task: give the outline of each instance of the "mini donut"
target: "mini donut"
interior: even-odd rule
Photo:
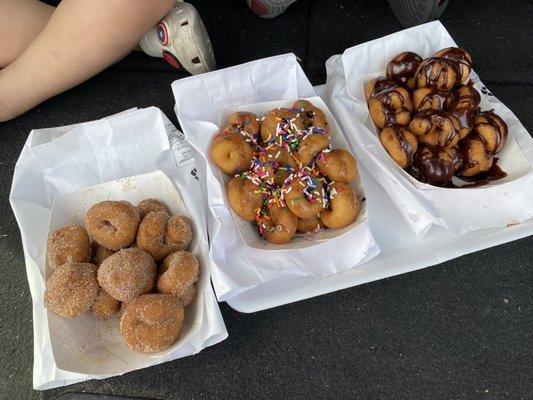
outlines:
[[[117,250],[129,246],[135,239],[140,219],[140,215],[138,209],[128,202],[124,201],[103,201],[92,206],[88,211],[86,217],[86,224],[89,235],[100,245],[112,250]]]
[[[413,118],[409,125],[410,132],[417,136],[420,142],[428,145],[435,146],[448,147],[455,146],[460,138],[460,124],[457,118],[445,112],[431,109],[426,109],[416,114]]]
[[[329,187],[329,208],[325,209],[320,215],[320,219],[323,224],[329,228],[336,229],[344,228],[355,221],[361,210],[361,204],[355,194],[353,189],[347,184],[343,182],[333,182]]]
[[[464,83],[468,82],[470,78],[470,74],[472,70],[472,58],[470,54],[465,50],[461,48],[455,47],[450,47],[439,50],[433,56],[455,61],[457,63],[457,67],[459,71],[457,79],[458,83]]]
[[[295,154],[295,156],[300,163],[304,166],[309,165],[317,155],[319,153],[323,150],[329,147],[330,141],[329,135],[323,134],[309,134],[302,139],[299,144],[298,150]]]
[[[261,215],[257,221],[259,232],[266,240],[268,242],[274,244],[286,244],[294,235],[298,225],[298,218],[295,214],[291,212],[289,208],[280,206],[275,203],[269,203],[266,208],[267,210],[266,215]]]
[[[97,268],[93,264],[87,263],[66,263],[57,267],[47,281],[44,296],[44,304],[47,309],[62,317],[68,318],[72,318],[82,314],[89,310],[93,303],[98,293]]]
[[[181,215],[176,215],[170,217],[167,224],[167,240],[171,243],[178,245],[178,250],[183,250],[187,249],[193,237],[193,229],[191,220],[187,216]]]
[[[299,113],[304,115],[307,121],[307,127],[314,133],[325,134],[329,134],[329,125],[326,117],[324,112],[319,108],[315,106],[309,101],[300,99],[293,104],[293,108]]]
[[[144,250],[133,248],[129,248],[121,250],[104,260],[98,270],[98,282],[103,289],[114,299],[127,302],[143,294],[148,292],[153,288],[156,277],[156,266],[153,258]]]
[[[448,113],[454,116],[459,120],[460,128],[460,137],[461,139],[467,136],[471,131],[473,127],[473,117],[479,106],[480,102],[480,96],[476,89],[475,90],[471,84],[467,85],[459,85],[458,89],[454,91],[453,95],[455,100],[448,108]]]
[[[234,212],[241,218],[247,221],[254,221],[257,214],[257,210],[260,209],[263,203],[263,191],[260,189],[262,184],[247,178],[247,177],[236,176],[229,182],[226,187],[229,203]]]
[[[244,130],[247,134],[255,140],[257,140],[260,128],[260,123],[258,117],[254,114],[250,112],[236,112],[228,117],[228,123],[234,127],[240,130]]]
[[[473,103],[475,104],[475,108],[477,108],[481,101],[481,97],[478,91],[474,88],[472,80],[465,84],[459,84],[453,92],[453,96],[456,100],[462,98],[469,97],[467,98],[472,98]]]
[[[141,201],[137,206],[139,210],[141,219],[145,217],[148,213],[155,211],[164,211],[168,213],[169,211],[167,207],[162,201],[153,198],[149,198]]]
[[[92,242],[91,246],[92,246],[93,253],[92,258],[92,263],[98,267],[100,267],[101,263],[107,258],[115,253],[115,251],[106,248],[102,246],[95,242]]]
[[[462,165],[458,175],[465,177],[471,177],[480,173],[488,171],[493,166],[493,156],[491,152],[487,150],[484,140],[477,136],[469,136],[460,142],[459,152],[461,153]]]
[[[254,162],[253,170],[258,174],[260,178],[264,180],[271,185],[281,186],[287,177],[296,169],[297,165],[295,157],[288,151],[274,142],[260,151],[257,162]]]
[[[479,136],[483,141],[486,149],[493,154],[497,154],[502,150],[506,143],[508,135],[508,129],[507,125],[500,116],[499,116],[492,111],[488,111],[477,114],[474,119],[473,133]]]
[[[356,161],[350,153],[341,149],[334,149],[330,151],[324,150],[316,157],[316,164],[320,171],[332,181],[352,182],[357,177],[357,168]]]
[[[261,130],[260,128],[261,137],[264,143],[268,143],[277,139],[281,135],[297,135],[306,128],[306,124],[305,117],[293,110],[286,108],[279,108],[268,111],[261,123]]]
[[[452,102],[453,96],[447,91],[439,90],[432,88],[418,88],[413,93],[413,103],[415,110],[419,111],[431,108],[431,109],[442,110],[447,109]]]
[[[417,88],[426,87],[442,90],[451,90],[456,83],[460,83],[460,70],[456,61],[450,59],[438,57],[431,57],[426,59],[420,64],[415,76],[416,84]]]
[[[292,176],[291,182],[283,188],[284,198],[287,206],[297,217],[305,219],[314,217],[323,210],[325,192],[322,184],[316,177],[305,174]]]
[[[413,52],[402,52],[394,57],[387,66],[386,71],[387,77],[402,86],[412,90],[415,86],[415,74],[419,65],[423,60],[421,56]]]
[[[180,305],[179,300],[176,296],[165,294],[146,294],[131,301],[124,310],[120,322],[120,329],[121,335],[126,345],[133,351],[145,353],[153,353],[167,349],[177,341],[182,329],[185,315],[184,308]]]
[[[157,260],[162,259],[174,251],[183,250],[187,247],[193,235],[191,223],[188,218],[181,216],[170,216],[165,212],[152,212],[145,217],[140,223],[136,243],[138,248],[148,252],[151,256]]]
[[[116,300],[112,297],[103,289],[100,287],[98,293],[91,307],[91,313],[95,316],[105,319],[117,314],[120,309],[120,301]]]
[[[210,150],[210,154],[213,161],[221,170],[227,174],[232,175],[239,171],[246,171],[250,166],[253,159],[253,149],[249,143],[243,135],[232,127],[228,127],[214,135]]]
[[[390,126],[383,129],[380,134],[380,141],[387,152],[400,167],[404,169],[408,169],[412,163],[413,156],[417,150],[418,146],[418,142],[415,136],[410,132],[408,128],[396,125]]]
[[[317,215],[310,218],[306,219],[299,218],[298,220],[297,231],[301,233],[315,232],[320,230],[322,229],[322,225],[320,219],[318,215]]]
[[[198,261],[192,253],[185,251],[179,251],[173,253],[166,257],[160,269],[160,274],[157,283],[157,290],[162,293],[176,295],[180,300],[181,304],[185,307],[193,301],[197,291],[196,284],[200,275],[200,270]]]
[[[455,172],[459,171],[462,165],[462,161],[460,152],[458,146],[455,146],[451,147],[443,148],[450,156],[452,160],[454,166],[454,170]]]
[[[48,236],[46,256],[49,268],[53,270],[59,266],[69,262],[72,263],[85,263],[90,261],[91,251],[91,246],[89,237],[85,228],[79,225],[71,225],[60,228]]]
[[[428,183],[435,186],[446,186],[451,180],[454,174],[455,170],[454,160],[449,152],[444,148],[425,146],[421,146],[415,155],[413,164],[418,179],[422,182]]]
[[[374,123],[378,128],[382,128],[388,125],[394,124],[403,125],[408,125],[411,118],[411,113],[413,110],[413,105],[408,91],[391,80],[384,78],[380,78],[369,81],[365,86],[365,94],[367,99],[370,115]]]

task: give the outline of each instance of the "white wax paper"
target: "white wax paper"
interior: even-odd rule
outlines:
[[[482,98],[482,110],[492,109],[504,119],[510,129],[506,147],[496,156],[500,159],[498,163],[509,176],[505,178],[477,188],[460,189],[440,188],[419,182],[399,167],[386,152],[379,140],[376,129],[370,117],[362,86],[371,78],[384,74],[386,66],[392,57],[403,51],[413,51],[426,58],[438,50],[457,45],[440,22],[433,22],[412,28],[347,49],[343,54],[331,57],[326,64],[328,76],[327,90],[332,108],[360,160],[392,199],[416,235],[424,235],[433,224],[441,226],[453,233],[463,233],[477,229],[508,226],[530,219],[533,215],[533,139],[513,113],[487,90],[476,74],[472,72],[472,79]]]
[[[152,107],[128,112],[102,120],[65,127],[36,130],[31,132],[15,168],[10,201],[21,230],[27,273],[33,304],[34,336],[34,355],[33,384],[35,389],[45,389],[75,383],[83,380],[108,377],[193,354],[226,338],[227,334],[210,282],[208,263],[208,244],[202,196],[191,151],[182,135],[158,109]],[[107,198],[125,198],[136,202],[145,196],[150,197],[163,197],[174,212],[186,212],[194,221],[195,241],[192,247],[202,266],[202,274],[196,304],[192,307],[184,332],[177,345],[165,352],[149,355],[130,352],[118,340],[115,322],[100,323],[87,314],[72,320],[63,320],[45,310],[42,299],[44,291],[46,239],[49,231],[70,220],[78,220],[91,201]],[[66,207],[73,216],[52,211],[54,199],[57,199],[57,209]],[[98,184],[117,179],[121,180],[102,185]],[[100,185],[88,191],[83,188]]]
[[[327,112],[335,128],[332,132],[332,142],[347,146],[340,130],[323,102],[317,97],[313,88],[292,54],[263,59],[199,76],[187,78],[174,82],[172,87],[176,101],[176,113],[183,131],[195,149],[201,174],[205,179],[205,196],[207,200],[208,229],[210,237],[211,274],[218,300],[223,301],[245,291],[251,290],[264,283],[285,276],[311,276],[318,279],[355,267],[378,254],[379,250],[369,229],[366,208],[354,225],[337,232],[332,230],[317,237],[308,237],[287,245],[274,247],[253,239],[259,237],[249,228],[243,238],[232,215],[226,196],[222,177],[217,167],[208,161],[208,151],[212,137],[219,129],[221,116],[237,110],[247,110],[248,106],[256,111],[266,112],[268,109],[290,104],[300,98],[310,98]],[[359,193],[363,195],[363,188],[359,181]],[[330,240],[324,240],[330,234]],[[241,232],[247,229],[242,227]]]

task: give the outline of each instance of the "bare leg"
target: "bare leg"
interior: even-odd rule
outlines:
[[[25,51],[12,63],[0,72],[0,122],[13,118],[28,110],[41,102],[86,80],[117,61],[134,48],[144,34],[170,10],[175,0],[148,1],[144,0],[63,0],[56,9],[46,26]]]
[[[55,9],[55,8],[37,0],[0,0],[0,39],[2,43],[0,55],[0,68],[4,68],[15,60],[31,43],[35,38],[43,29],[47,23]]]

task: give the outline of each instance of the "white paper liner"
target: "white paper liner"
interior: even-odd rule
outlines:
[[[33,381],[35,389],[45,389],[75,383],[83,380],[108,377],[193,354],[226,338],[227,334],[210,282],[208,258],[208,245],[201,191],[192,154],[183,136],[158,109],[153,108],[134,110],[102,120],[72,126],[31,131],[16,166],[10,200],[21,231],[27,272],[33,304],[34,334],[34,358]],[[117,341],[116,320],[101,324],[88,314],[72,320],[64,320],[48,312],[43,305],[46,241],[48,232],[58,226],[77,219],[93,200],[119,195],[135,202],[144,196],[163,198],[175,212],[186,210],[193,220],[195,232],[195,243],[193,247],[202,267],[202,274],[195,306],[189,316],[186,328],[177,345],[168,351],[152,355],[144,355],[129,351]],[[75,216],[52,212],[52,202],[57,199],[57,207],[67,207]],[[132,177],[119,182],[107,184],[87,192],[80,189],[107,181]],[[183,204],[177,201],[177,193],[182,193]],[[76,197],[80,201],[77,205],[71,201]],[[177,188],[177,192],[171,190],[170,186]]]
[[[331,56],[326,65],[328,74],[327,89],[333,110],[359,157],[376,180],[383,186],[415,233],[423,236],[433,224],[442,226],[453,233],[464,233],[472,230],[495,227],[503,227],[525,221],[533,216],[533,139],[512,112],[487,90],[476,74],[472,72],[472,79],[482,98],[482,110],[492,109],[504,119],[509,128],[508,142],[502,152],[497,155],[501,167],[509,175],[505,178],[477,188],[460,189],[440,188],[419,182],[399,167],[386,152],[379,140],[376,129],[370,117],[363,89],[364,83],[373,77],[383,75],[387,64],[396,54],[405,51],[413,51],[426,58],[440,49],[457,45],[440,22],[433,22],[412,28],[350,48],[341,56]]]
[[[219,301],[223,301],[266,282],[284,276],[299,275],[320,278],[352,268],[375,256],[379,250],[369,229],[365,211],[355,225],[331,240],[304,239],[277,248],[281,250],[269,250],[270,246],[259,240],[250,240],[248,244],[242,239],[228,204],[220,171],[208,161],[207,153],[213,136],[219,129],[220,116],[234,111],[251,109],[267,111],[270,106],[288,105],[300,98],[312,98],[321,104],[325,112],[329,113],[324,103],[316,97],[314,90],[299,66],[294,55],[290,54],[260,60],[196,77],[187,78],[174,82],[172,86],[176,102],[176,113],[183,131],[195,149],[201,174],[205,177],[205,196],[208,200],[208,231],[210,236],[213,284]],[[333,143],[343,143],[344,139],[338,134],[332,134]],[[257,235],[249,229],[245,236]],[[333,230],[322,235],[335,235]],[[313,240],[311,247],[304,240]],[[330,113],[331,122],[336,125]]]

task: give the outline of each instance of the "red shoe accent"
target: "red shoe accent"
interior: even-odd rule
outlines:
[[[165,61],[166,61],[173,67],[178,70],[183,70],[183,68],[181,64],[173,54],[165,50],[163,50],[162,53],[162,55]]]
[[[260,1],[262,0],[252,0],[250,6],[251,10],[257,15],[259,16],[263,16],[267,14],[268,10],[266,6]]]

